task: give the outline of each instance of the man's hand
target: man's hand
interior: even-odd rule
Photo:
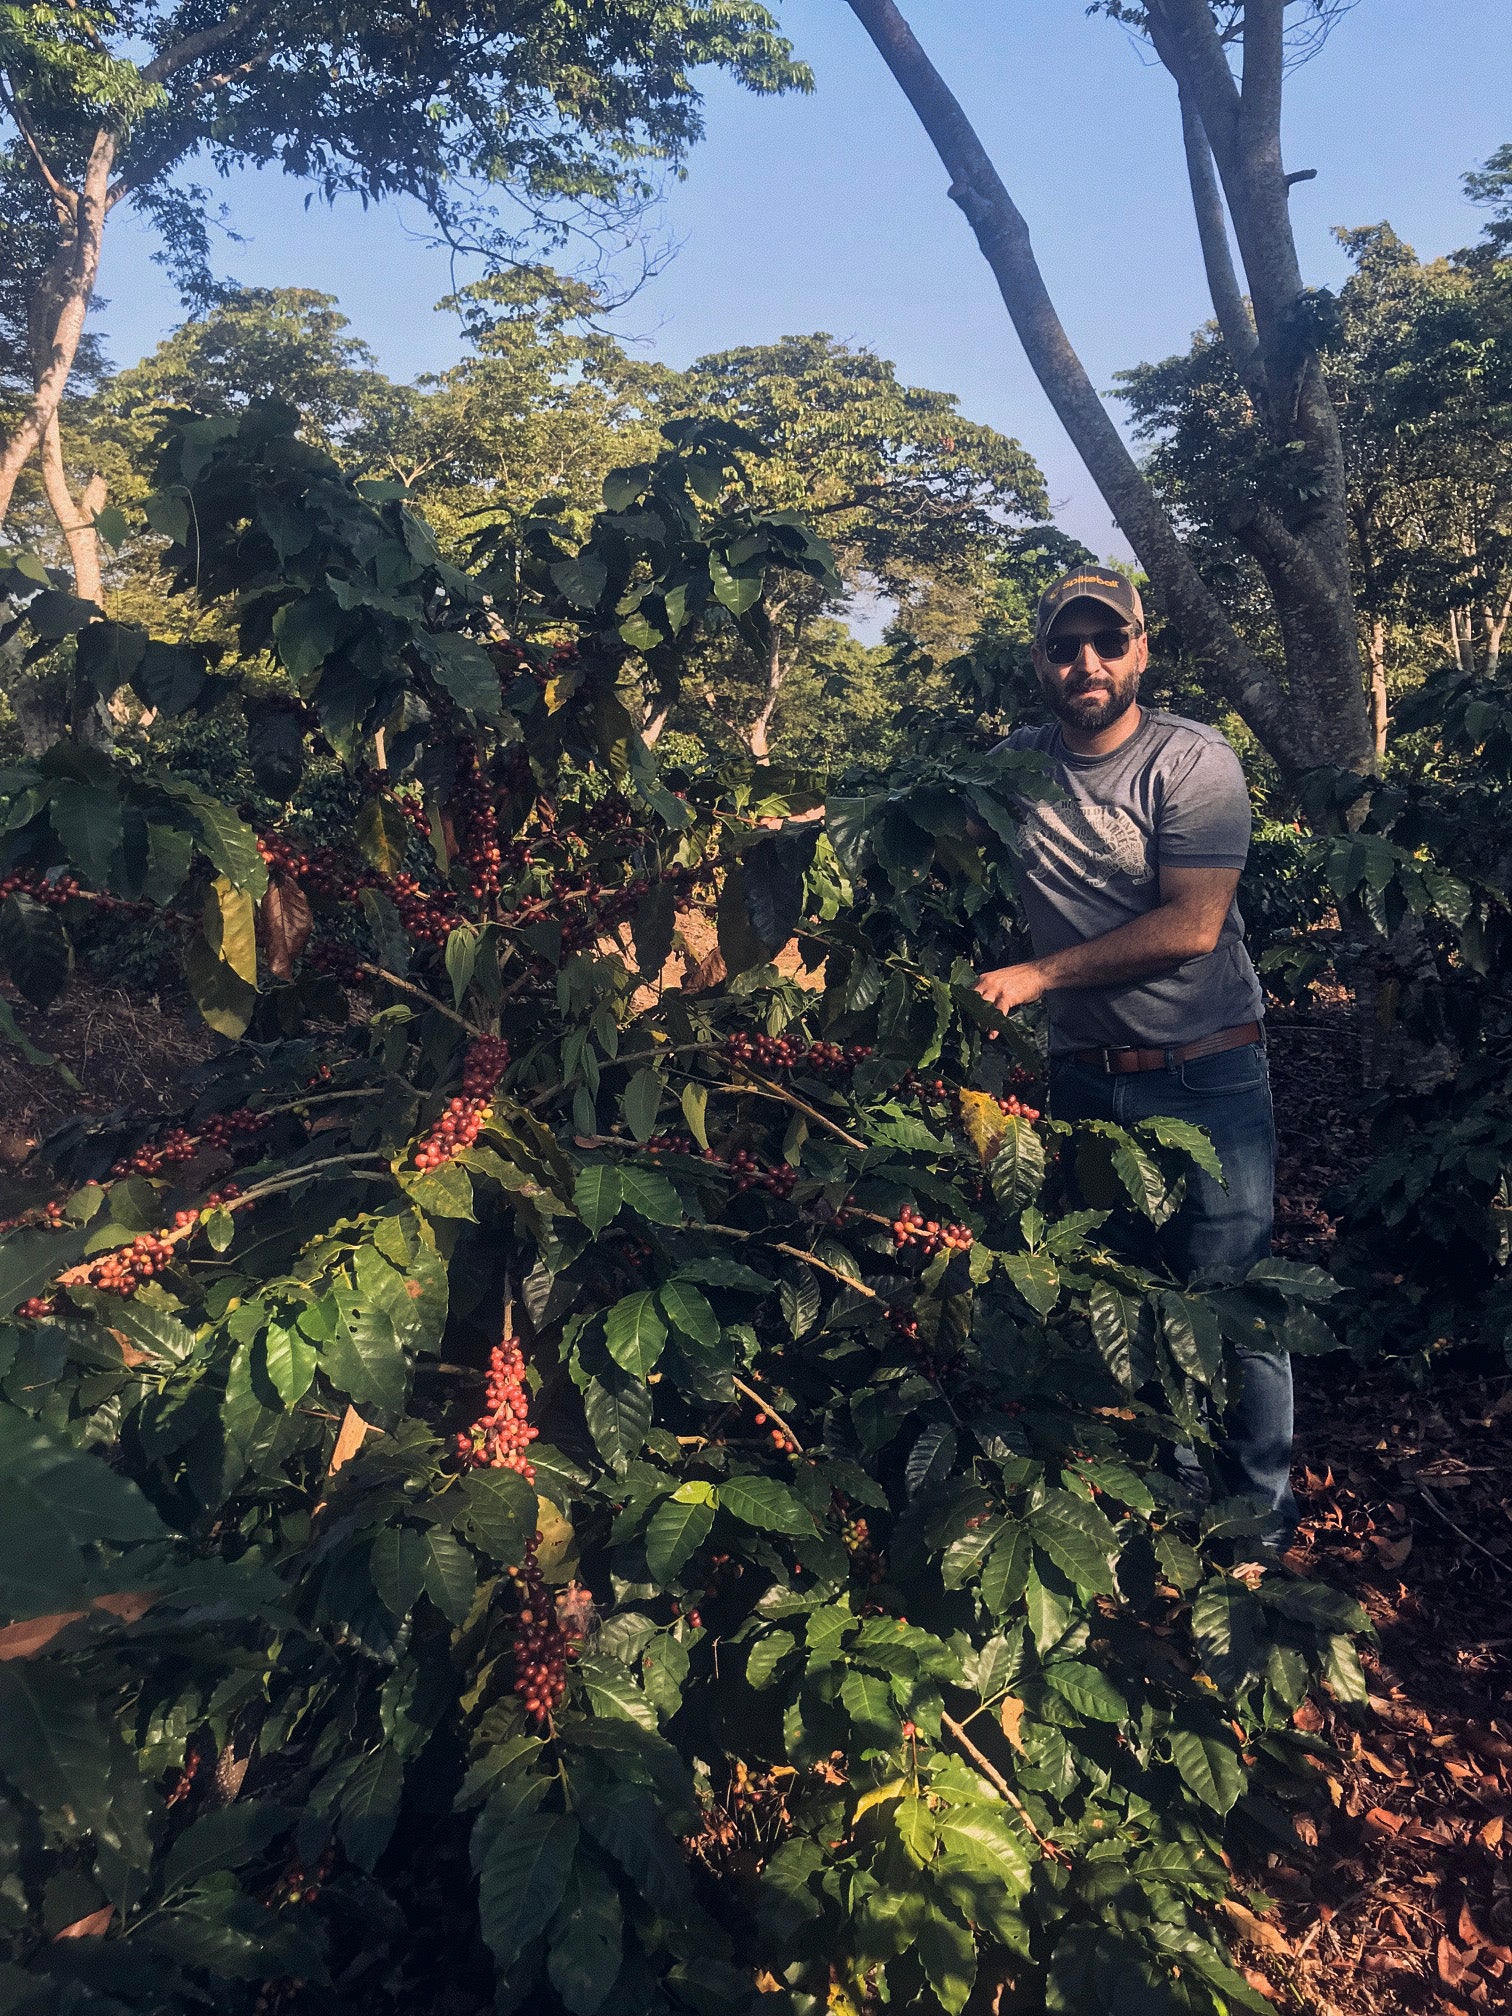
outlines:
[[[1044,979],[1036,960],[989,971],[978,978],[974,989],[1005,1017],[1016,1008],[1039,999],[1046,990]]]
[[[822,804],[806,811],[784,815],[765,815],[758,818],[755,823],[762,830],[772,832],[780,831],[786,826],[798,826],[824,820],[826,810]]]
[[[1034,960],[989,971],[977,980],[975,989],[1003,1015],[1050,992],[1064,988],[1120,985],[1176,969],[1187,961],[1211,953],[1218,944],[1239,881],[1238,870],[1166,867],[1161,870],[1159,903],[1153,910],[1104,934]]]

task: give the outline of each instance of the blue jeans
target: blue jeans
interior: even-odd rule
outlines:
[[[1257,1043],[1145,1072],[1106,1075],[1067,1057],[1053,1061],[1049,1082],[1049,1109],[1056,1120],[1102,1119],[1126,1126],[1158,1114],[1194,1123],[1207,1131],[1224,1170],[1227,1188],[1192,1168],[1184,1205],[1159,1232],[1145,1227],[1146,1257],[1156,1257],[1181,1278],[1239,1278],[1270,1253],[1274,1207],[1275,1132],[1265,1048]],[[1226,1493],[1260,1498],[1271,1510],[1274,1523],[1265,1537],[1284,1546],[1295,1529],[1297,1509],[1289,1482],[1294,1410],[1290,1357],[1240,1347],[1242,1386],[1228,1413],[1218,1455],[1219,1480]]]

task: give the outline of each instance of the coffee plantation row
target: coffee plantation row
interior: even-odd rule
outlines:
[[[1377,1172],[1351,1301],[1319,1270],[1271,1260],[1241,1283],[1199,1290],[1141,1273],[1116,1252],[1118,1217],[1164,1222],[1211,1147],[1179,1123],[1069,1128],[1043,1116],[1037,1052],[972,991],[1006,906],[1018,804],[1050,787],[1030,755],[922,752],[886,782],[826,796],[824,825],[761,823],[820,802],[820,785],[768,769],[660,772],[636,730],[635,681],[669,683],[697,626],[728,623],[759,644],[765,595],[786,569],[828,579],[829,556],[795,519],[743,506],[739,438],[683,425],[654,464],[616,473],[585,545],[542,512],[456,570],[392,486],[350,483],[274,408],[178,426],[148,513],[181,591],[236,625],[236,651],[216,654],[97,621],[23,555],[5,560],[18,635],[155,713],[108,753],[73,738],[1,778],[0,963],[33,1004],[66,987],[74,942],[106,916],[161,935],[220,1047],[169,1123],[82,1116],[44,1147],[55,1188],[0,1237],[0,1805],[0,2005],[6,2012],[299,2011],[340,2006],[593,2012],[1222,2011],[1270,2007],[1228,1954],[1222,1905],[1325,1782],[1309,1692],[1362,1707],[1361,1612],[1335,1589],[1247,1566],[1254,1512],[1178,1483],[1177,1447],[1208,1460],[1240,1345],[1332,1350],[1329,1304],[1361,1310],[1372,1210],[1390,1242],[1408,1209],[1454,1209],[1453,1184],[1403,1202]],[[1493,884],[1460,854],[1427,866],[1421,804],[1376,794],[1318,840],[1341,904],[1392,930],[1411,906],[1446,947],[1479,930],[1485,972],[1502,957]],[[162,762],[152,734],[216,709],[242,722],[252,787],[217,797]],[[313,834],[299,807],[314,774],[339,776],[359,810],[341,841]],[[707,917],[719,949],[674,985],[678,930]]]

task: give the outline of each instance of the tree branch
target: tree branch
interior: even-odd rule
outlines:
[[[1208,138],[1192,93],[1179,87],[1183,134],[1191,194],[1210,294],[1223,339],[1242,382],[1263,418],[1268,404],[1263,367],[1252,316],[1238,283],[1229,244],[1225,210]]]
[[[30,154],[41,178],[62,213],[72,218],[77,208],[77,195],[53,171],[33,130],[7,80],[0,78],[0,100],[10,115]]]
[[[1243,19],[1243,52],[1241,102],[1241,120],[1259,131],[1280,130],[1284,68],[1284,20],[1286,0],[1246,0]]]
[[[253,4],[232,13],[219,23],[213,24],[186,37],[177,44],[162,52],[145,66],[141,74],[144,82],[158,84],[165,82],[183,68],[233,39],[269,11],[271,0],[253,0]]]

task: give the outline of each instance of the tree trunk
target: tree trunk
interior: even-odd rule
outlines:
[[[0,451],[0,523],[6,518],[20,471],[39,448],[58,412],[76,356],[98,272],[105,218],[110,201],[110,177],[117,150],[117,136],[101,128],[94,137],[80,190],[65,193],[59,248],[44,274],[31,307],[33,356],[36,361],[36,387],[32,401]]]
[[[1369,708],[1374,747],[1377,758],[1385,757],[1389,716],[1388,696],[1385,672],[1385,624],[1379,617],[1371,623],[1369,638],[1369,663],[1370,667]]]
[[[1512,617],[1512,593],[1508,594],[1498,614],[1493,605],[1488,605],[1485,611],[1485,622],[1487,642],[1484,664],[1484,676],[1490,680],[1498,675],[1501,651],[1509,621]]]
[[[670,699],[655,704],[647,713],[641,729],[642,739],[648,748],[654,748],[664,732],[671,715],[673,703]]]
[[[770,727],[785,676],[780,631],[774,619],[768,653],[767,678],[762,707],[749,726],[747,740],[753,758],[764,765],[770,761]],[[768,611],[775,618],[776,611]]]
[[[1260,509],[1236,531],[1259,559],[1276,602],[1286,661],[1285,685],[1245,644],[1204,582],[1109,417],[1069,340],[1043,282],[1025,223],[966,117],[891,0],[848,0],[923,124],[951,179],[950,194],[970,222],[1038,379],[1151,580],[1157,600],[1216,689],[1235,707],[1286,773],[1326,766],[1368,768],[1373,754],[1348,566],[1342,450],[1315,349],[1299,335],[1302,287],[1286,209],[1287,186],[1279,155],[1279,44],[1269,35],[1282,0],[1251,0],[1257,28],[1252,54],[1247,38],[1245,103],[1241,105],[1205,0],[1170,0],[1148,9],[1156,48],[1187,96],[1188,158],[1205,251],[1224,315],[1239,336],[1238,293],[1221,227],[1206,147],[1217,161],[1251,284],[1259,362],[1264,366],[1262,416],[1288,440],[1302,438],[1320,495],[1297,525]],[[1166,16],[1177,10],[1185,16],[1179,33]],[[1197,40],[1196,16],[1206,23],[1207,43]]]
[[[94,472],[77,501],[69,490],[63,459],[58,417],[55,411],[48,423],[42,443],[42,466],[45,491],[53,514],[66,539],[74,572],[75,593],[105,613],[99,536],[94,527],[94,519],[106,500],[105,478]]]

